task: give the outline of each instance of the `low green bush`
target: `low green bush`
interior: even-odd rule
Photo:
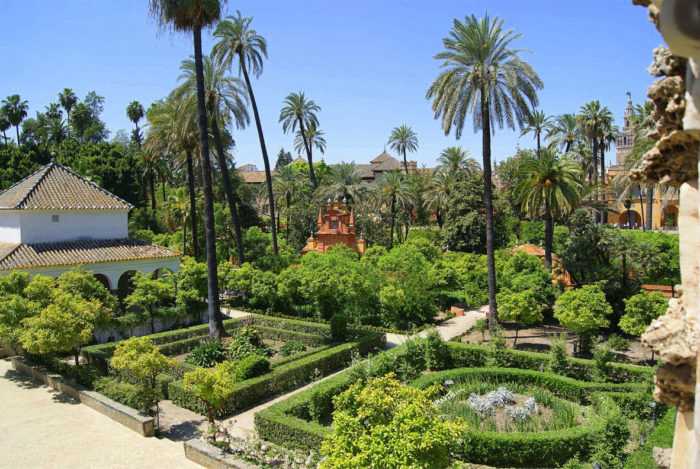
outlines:
[[[258,377],[235,383],[233,391],[217,415],[218,419],[236,411],[253,405],[267,398],[290,391],[313,380],[318,376],[324,376],[345,366],[351,362],[354,354],[364,355],[372,351],[383,348],[385,341],[384,335],[367,332],[354,331],[360,336],[354,341],[338,345],[273,368],[270,372]],[[203,414],[205,409],[199,400],[184,391],[182,381],[172,381],[167,388],[171,400],[177,405]]]
[[[241,381],[257,377],[267,373],[270,369],[270,362],[267,358],[257,355],[249,355],[236,364],[237,371],[236,372],[236,378]]]
[[[432,331],[427,336],[425,342],[425,361],[428,368],[434,371],[441,370],[449,367],[451,360],[449,349],[437,331]]]
[[[209,343],[204,343],[195,347],[185,359],[186,362],[193,365],[205,367],[212,367],[218,363],[223,362],[227,357],[227,353],[225,347],[219,342],[207,342]]]
[[[340,342],[340,341],[344,341],[347,335],[347,316],[340,313],[336,313],[331,317],[330,322],[331,336],[332,340]]]
[[[128,407],[138,410],[139,412],[146,413],[149,409],[150,399],[144,398],[143,387],[135,384],[120,380],[114,377],[100,377],[94,381],[94,390],[107,397]]]
[[[298,341],[293,341],[288,342],[279,349],[279,354],[286,357],[296,353],[306,351],[306,346]]]
[[[629,350],[629,340],[628,340],[617,334],[613,333],[608,338],[605,344],[610,350],[617,351],[624,351]]]

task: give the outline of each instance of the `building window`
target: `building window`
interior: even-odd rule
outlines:
[[[59,215],[57,214],[55,214],[51,216],[51,221],[54,222],[59,222]]]

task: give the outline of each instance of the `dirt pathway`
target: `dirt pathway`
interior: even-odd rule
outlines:
[[[9,469],[42,468],[62,469],[125,468],[147,467],[151,469],[162,468],[202,468],[186,459],[182,444],[165,439],[146,438],[67,396],[14,372],[9,361],[0,360],[0,443],[0,467]]]

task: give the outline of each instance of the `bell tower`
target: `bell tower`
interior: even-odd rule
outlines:
[[[631,98],[631,94],[628,90],[627,95],[628,99],[627,104],[623,118],[623,125],[622,130],[616,135],[616,165],[621,166],[625,164],[626,157],[631,151],[634,144],[634,133],[631,121],[634,115],[634,111]]]

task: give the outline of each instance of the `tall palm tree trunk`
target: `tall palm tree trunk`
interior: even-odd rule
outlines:
[[[600,149],[600,175],[602,200],[605,201],[606,197],[606,193],[605,188],[606,184],[605,175],[605,158],[604,160],[605,148],[603,142],[601,142]],[[607,205],[605,205],[602,212],[602,223],[607,224],[608,220],[608,216]]]
[[[541,156],[541,145],[540,134],[539,130],[536,134],[537,144],[537,154],[538,160]],[[516,333],[517,335],[517,330]]]
[[[654,188],[652,184],[647,187],[646,200],[646,229],[651,231],[652,227],[652,214],[653,208]]]
[[[553,218],[550,212],[549,200],[545,198],[545,267],[550,270],[552,269],[552,260],[553,222]]]
[[[272,185],[270,165],[258,110],[255,98],[247,71],[243,57],[240,57],[240,63],[254,115],[256,124],[257,131],[261,148],[266,175],[266,182],[268,193],[270,211],[273,248],[274,253],[278,255],[277,230],[274,222],[275,218],[274,197]]]
[[[482,135],[483,176],[484,180],[484,200],[486,224],[487,271],[488,275],[489,317],[489,328],[490,332],[494,332],[498,322],[498,314],[496,300],[495,252],[494,220],[492,198],[491,175],[492,171],[491,166],[491,150],[490,146],[491,142],[490,117],[487,100],[487,95],[485,90],[481,90],[481,113]]]
[[[229,209],[234,227],[237,247],[237,259],[239,265],[243,264],[244,258],[241,229],[238,214],[236,202],[237,200],[232,188],[230,176],[219,131],[218,123],[216,117],[212,115],[212,132],[216,148],[217,157],[223,179],[226,198],[228,202]]]
[[[390,209],[391,213],[390,228],[390,244],[389,249],[391,250],[393,247],[394,226],[395,224],[395,196],[396,195],[392,194],[391,205]]]
[[[195,176],[191,151],[187,151],[186,155],[188,178],[188,187],[190,203],[190,215],[192,230],[192,236],[193,256],[196,262],[198,261],[199,247],[197,229],[195,186]]]
[[[20,142],[19,125],[19,124],[14,127],[16,127],[17,139],[17,145],[19,148]]]
[[[298,117],[298,121],[300,126],[300,131],[304,144],[305,149],[307,153],[310,174],[310,178],[314,189],[318,188],[317,187],[317,182],[315,176],[312,159],[311,148],[306,136],[302,119]]]
[[[165,205],[166,199],[165,181],[165,179],[164,181],[163,179],[162,184],[162,196],[163,202]]]
[[[643,200],[642,195],[642,187],[640,183],[639,186],[639,201],[640,207],[641,223],[641,227],[644,232],[645,230],[645,217]]]
[[[403,160],[404,164],[405,174],[408,175],[408,170],[406,153],[406,149],[404,147],[403,154]]]
[[[593,138],[592,146],[593,150],[593,184],[598,184],[598,150],[597,139]],[[600,224],[601,219],[600,214],[596,210],[595,215],[595,222]],[[598,200],[598,190],[596,190],[593,196],[594,200]]]
[[[566,142],[565,153],[568,153],[570,150],[572,143],[571,141],[568,141]]]
[[[201,171],[203,175],[204,210],[207,275],[208,304],[209,324],[210,336],[217,341],[226,335],[220,310],[219,301],[216,248],[216,240],[213,203],[212,178],[208,141],[207,118],[205,103],[203,68],[201,44],[201,30],[199,26],[194,26],[194,41],[196,78],[197,86],[198,119],[201,160]]]
[[[150,183],[150,189],[151,205],[152,211],[154,211],[155,213],[156,207],[155,184],[155,176],[152,169],[151,170],[149,175]]]

